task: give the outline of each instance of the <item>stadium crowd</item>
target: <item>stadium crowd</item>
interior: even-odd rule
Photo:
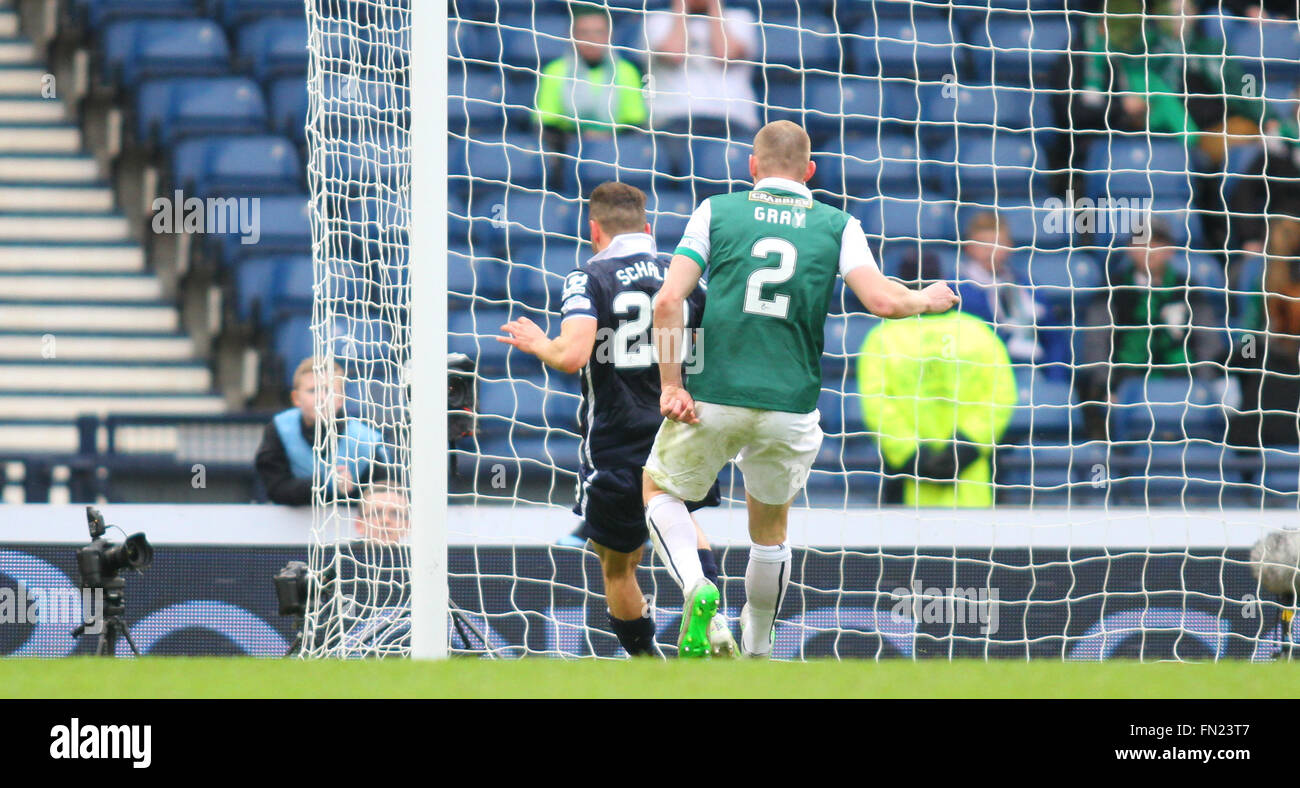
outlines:
[[[749,143],[758,124],[783,117],[808,128],[814,142],[815,194],[859,217],[887,274],[929,257],[960,292],[962,311],[989,324],[1007,349],[1019,395],[994,465],[1009,500],[1062,493],[1094,464],[1080,447],[1103,438],[1144,476],[1187,476],[1193,463],[1216,472],[1204,491],[1265,485],[1261,461],[1236,447],[1289,446],[1289,476],[1295,476],[1300,338],[1300,172],[1296,152],[1300,39],[1293,3],[1025,0],[1021,3],[828,2],[764,3],[753,0],[615,0],[607,3],[456,0],[449,40],[449,346],[476,360],[482,383],[476,454],[570,467],[575,387],[493,342],[497,327],[516,316],[553,319],[560,278],[587,258],[582,201],[598,183],[617,179],[646,191],[660,250],[671,251],[698,200],[745,183]],[[325,247],[356,312],[338,328],[351,383],[345,398],[354,415],[362,401],[392,427],[394,321],[365,307],[399,280],[403,98],[380,90],[366,72],[318,85],[321,111],[360,119],[313,155],[302,126],[308,105],[302,3],[172,0],[141,4],[77,0],[97,79],[127,111],[126,147],[149,152],[165,185],[199,196],[261,195],[263,234],[257,245],[213,235],[195,247],[196,267],[216,267],[234,308],[224,324],[241,326],[276,359],[263,382],[274,398],[291,389],[294,367],[311,349],[312,268],[305,177],[310,169],[331,188]],[[879,473],[885,464],[869,433],[854,367],[875,321],[861,316],[851,294],[840,293],[828,331],[822,411],[829,439],[810,490]],[[402,40],[386,19],[365,19],[363,4],[326,22],[319,50]],[[1300,480],[1283,474],[1266,486],[1295,494]],[[1145,483],[1133,494],[1144,501],[1179,499],[1156,496]]]
[[[671,0],[651,13],[583,4],[534,10],[527,31],[513,30],[503,11],[499,49],[485,50],[496,32],[464,18],[457,33],[453,79],[465,79],[464,123],[501,133],[507,149],[529,149],[541,130],[544,186],[517,215],[511,208],[530,183],[488,166],[469,140],[463,171],[468,222],[490,205],[503,203],[507,220],[536,233],[515,232],[498,250],[516,266],[581,261],[575,213],[583,196],[602,180],[617,179],[643,187],[657,208],[656,235],[669,252],[692,205],[741,181],[752,129],[763,120],[790,118],[806,126],[814,136],[817,196],[844,206],[863,221],[885,271],[896,275],[907,260],[930,255],[960,290],[962,311],[991,323],[1012,359],[1021,397],[1006,440],[1032,449],[1107,440],[1119,450],[1164,442],[1198,452],[1226,439],[1232,449],[1300,443],[1292,284],[1300,201],[1295,11],[1280,4],[1201,7],[1191,0],[1032,3],[1032,11],[915,3],[801,4],[798,9],[724,0]],[[871,324],[847,318],[847,334],[828,343],[828,386],[820,409],[844,439],[827,461],[853,469],[852,435],[867,432],[848,368]],[[505,89],[490,113],[473,100],[491,81]],[[530,112],[521,112],[532,70],[543,72]],[[468,228],[473,257],[493,249],[492,241]]]

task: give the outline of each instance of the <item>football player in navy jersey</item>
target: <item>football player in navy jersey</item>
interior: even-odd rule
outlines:
[[[608,181],[594,189],[588,201],[590,238],[595,255],[566,277],[561,300],[562,330],[554,340],[526,316],[501,326],[506,335],[497,339],[535,356],[554,369],[581,375],[582,405],[578,420],[581,442],[578,499],[574,511],[583,518],[577,534],[590,540],[601,562],[610,624],[624,649],[632,656],[658,654],[649,609],[635,575],[648,534],[641,490],[642,469],[661,423],[659,378],[651,334],[652,300],[662,284],[669,258],[658,253],[645,213],[645,196],[638,188]],[[713,655],[736,656],[735,642],[722,616],[714,616],[708,637]],[[712,550],[697,526],[699,556],[708,576],[717,583],[717,569]],[[697,328],[704,311],[703,287],[688,300],[686,326]],[[692,510],[720,503],[717,482],[704,500],[687,505]]]

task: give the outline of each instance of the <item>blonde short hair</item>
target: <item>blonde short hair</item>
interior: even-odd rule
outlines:
[[[292,377],[292,386],[295,390],[302,383],[302,379],[308,375],[313,374],[316,363],[316,359],[312,357],[306,357],[296,367]],[[334,374],[338,375],[342,375],[342,369],[339,364],[334,363],[333,368]],[[326,365],[322,360],[322,366]]]
[[[811,145],[809,136],[803,128],[791,121],[779,120],[767,124],[760,129],[755,137],[753,153],[758,162],[758,168],[763,175],[780,174],[802,178],[811,156]]]

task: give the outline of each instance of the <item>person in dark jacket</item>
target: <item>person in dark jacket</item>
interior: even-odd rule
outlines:
[[[318,475],[324,482],[326,500],[359,498],[359,486],[385,478],[388,456],[380,433],[357,419],[345,417],[342,371],[335,364],[330,381],[318,385],[313,358],[303,359],[295,370],[291,395],[292,406],[276,415],[266,428],[255,459],[256,469],[272,502],[285,505],[299,506],[309,504],[312,499],[314,478]],[[316,441],[318,414],[333,412],[336,420],[337,448],[332,463],[327,445]]]
[[[1091,439],[1106,439],[1106,405],[1113,402],[1121,383],[1129,377],[1160,378],[1164,377],[1185,378],[1190,374],[1205,379],[1212,377],[1216,366],[1205,362],[1221,358],[1220,336],[1209,327],[1213,312],[1204,287],[1190,285],[1187,273],[1173,264],[1177,251],[1169,228],[1158,220],[1150,220],[1150,227],[1133,237],[1123,252],[1108,262],[1109,293],[1093,302],[1083,322],[1088,328],[1079,359],[1080,367],[1077,379],[1084,408],[1085,423]]]

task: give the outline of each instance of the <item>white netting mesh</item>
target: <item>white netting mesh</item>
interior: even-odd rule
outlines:
[[[1106,7],[1049,0],[971,2],[725,2],[727,44],[715,46],[707,2],[684,22],[669,0],[597,3],[611,30],[608,54],[588,61],[571,43],[579,32],[564,2],[449,2],[448,347],[476,363],[478,424],[453,450],[450,576],[454,650],[613,656],[620,652],[605,627],[598,566],[579,547],[556,544],[577,522],[570,514],[578,459],[578,382],[495,340],[506,320],[525,314],[555,336],[561,278],[588,257],[583,199],[598,182],[617,178],[645,190],[659,248],[671,251],[701,198],[748,185],[747,156],[755,124],[784,117],[805,125],[813,139],[816,196],[859,217],[887,274],[929,271],[960,284],[964,310],[990,323],[1008,351],[1007,369],[960,361],[961,342],[920,359],[882,391],[858,382],[863,342],[879,322],[839,289],[828,324],[821,409],[827,439],[792,524],[797,574],[778,628],[777,655],[1262,657],[1278,650],[1278,606],[1249,573],[1249,544],[1297,509],[1300,469],[1297,439],[1300,172],[1295,154],[1300,24],[1271,4],[1263,21],[1235,15],[1236,6],[1110,2]],[[318,284],[315,326],[320,354],[343,363],[348,411],[384,435],[396,490],[406,489],[409,452],[400,374],[410,342],[443,342],[405,335],[405,231],[409,146],[442,142],[407,139],[408,6],[395,0],[308,0],[312,47],[309,126]],[[1015,401],[1000,402],[993,448],[977,444],[994,482],[966,482],[974,512],[933,490],[909,493],[907,459],[881,450],[881,401],[904,398],[918,411],[946,397],[918,380],[1005,373],[1014,381]],[[324,644],[378,642],[379,652],[404,649],[401,615],[400,547],[337,548],[357,515],[329,499],[319,478],[317,570],[333,566],[343,576],[313,630]],[[733,508],[699,515],[719,545],[729,614],[743,602],[743,512]],[[645,570],[664,641],[671,641],[678,593],[665,574]],[[970,431],[950,411],[916,421],[954,420],[960,443]],[[591,69],[611,82],[593,86],[573,75]],[[887,360],[907,356],[912,345],[885,345]]]

